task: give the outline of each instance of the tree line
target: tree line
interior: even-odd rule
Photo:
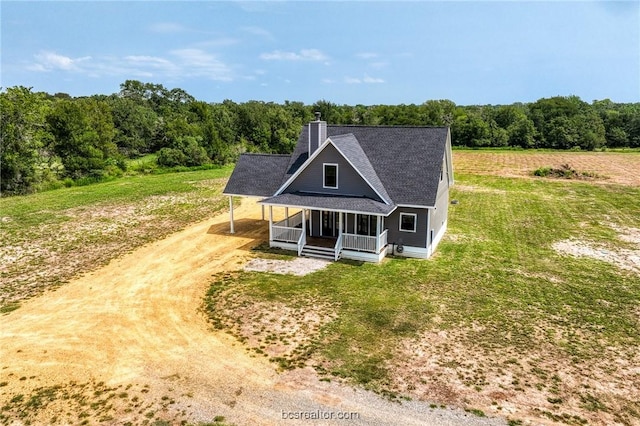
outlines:
[[[290,153],[295,145],[301,127],[313,118],[317,110],[329,124],[451,126],[453,145],[471,147],[509,147],[595,150],[603,148],[640,147],[640,103],[621,104],[606,100],[588,103],[575,96],[544,98],[532,103],[517,103],[510,105],[459,106],[448,100],[430,100],[418,105],[338,105],[322,99],[312,105],[287,101],[283,104],[262,101],[208,103],[197,100],[182,89],[167,89],[163,85],[130,80],[121,84],[119,93],[75,98],[63,93],[49,94],[19,86],[0,91],[0,190],[3,195],[30,193],[63,182],[119,176],[127,169],[127,160],[155,153],[158,165],[164,167],[224,164],[235,161],[241,152]]]

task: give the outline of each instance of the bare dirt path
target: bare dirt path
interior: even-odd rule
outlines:
[[[34,425],[45,422],[104,424],[140,423],[146,418],[176,423],[185,419],[190,422],[211,421],[218,415],[237,425],[310,424],[309,420],[283,420],[283,412],[320,412],[325,416],[335,416],[333,421],[312,421],[313,424],[403,424],[407,425],[504,424],[501,420],[479,418],[461,411],[429,408],[429,404],[415,402],[391,403],[371,393],[334,383],[320,382],[312,370],[300,370],[278,375],[272,363],[248,353],[243,346],[226,334],[212,331],[199,308],[213,273],[238,269],[251,255],[248,250],[266,238],[267,227],[261,219],[260,207],[246,200],[236,211],[236,235],[228,235],[228,214],[223,214],[139,249],[52,292],[26,302],[20,309],[0,317],[0,406],[16,406],[21,400],[34,410],[28,414]],[[33,398],[50,389],[49,396],[62,390],[51,391],[51,386],[59,386],[66,392],[64,397]],[[358,413],[354,420],[334,420],[343,412]],[[113,393],[100,400],[105,387]]]

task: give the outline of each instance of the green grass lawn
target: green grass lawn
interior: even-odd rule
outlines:
[[[561,255],[552,248],[554,242],[570,239],[599,244],[611,251],[633,249],[635,245],[620,238],[614,227],[640,229],[640,188],[532,179],[511,179],[487,176],[459,175],[451,196],[460,202],[450,207],[449,229],[432,260],[389,259],[379,265],[340,261],[323,270],[304,277],[245,272],[220,277],[212,286],[207,302],[212,319],[228,327],[242,322],[242,318],[221,318],[221,293],[240,291],[248,302],[263,301],[310,308],[319,304],[329,305],[336,318],[325,323],[302,350],[293,351],[284,367],[311,364],[328,377],[341,377],[392,396],[424,397],[477,409],[499,412],[508,401],[524,401],[529,408],[524,415],[572,424],[604,419],[629,424],[640,421],[640,404],[637,399],[640,379],[631,367],[638,362],[637,348],[640,344],[640,275],[599,260]],[[437,393],[438,387],[448,387],[449,392]],[[606,386],[619,389],[607,393]]]

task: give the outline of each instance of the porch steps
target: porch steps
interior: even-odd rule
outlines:
[[[305,245],[301,253],[301,256],[316,258],[329,260],[333,261],[335,258],[335,252],[333,248],[321,247]]]

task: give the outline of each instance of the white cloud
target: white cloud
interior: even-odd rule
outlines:
[[[206,77],[215,80],[228,81],[232,80],[232,73],[231,69],[214,55],[203,50],[192,48],[174,50],[170,52],[173,56],[177,57],[179,61],[180,67],[185,75]]]
[[[53,52],[42,52],[34,56],[35,61],[27,66],[27,70],[37,72],[50,72],[54,71],[78,73],[97,78],[107,76],[142,77],[150,78],[155,77],[162,77],[179,78],[184,76],[189,77],[203,77],[211,80],[224,81],[230,81],[234,79],[233,69],[215,55],[199,48],[184,48],[170,51],[166,57],[160,56],[138,55],[90,57],[73,58]]]
[[[317,49],[303,49],[298,52],[292,52],[276,50],[268,53],[264,53],[260,55],[260,58],[264,60],[274,60],[297,61],[325,61],[329,59],[327,55]]]
[[[375,78],[365,74],[363,78],[351,77],[348,76],[344,78],[345,83],[350,84],[380,84],[385,82],[383,79],[379,78]]]
[[[365,76],[363,80],[364,83],[373,84],[377,84],[386,82],[383,79],[379,78],[374,78],[369,76],[365,74]]]
[[[29,70],[34,71],[44,72],[56,70],[73,71],[78,71],[83,62],[90,60],[90,56],[83,57],[75,59],[49,51],[43,51],[35,55],[36,62],[28,67]]]

